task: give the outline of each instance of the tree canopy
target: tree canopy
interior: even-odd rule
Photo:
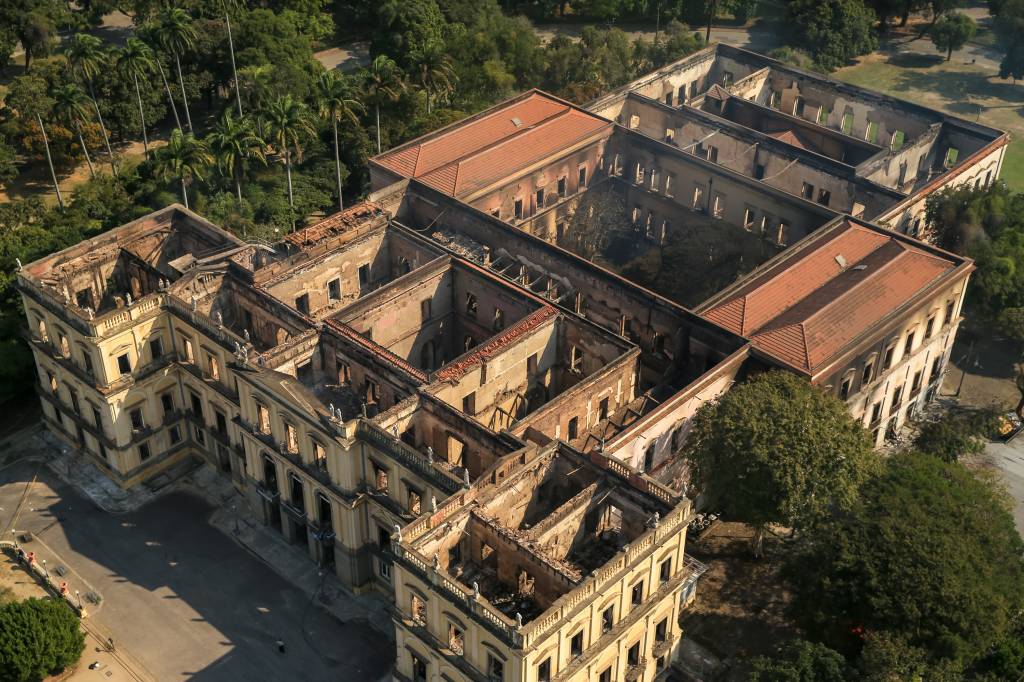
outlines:
[[[866,432],[850,415],[844,404],[792,373],[778,370],[763,373],[731,389],[715,401],[703,405],[695,416],[685,455],[691,469],[691,487],[705,498],[709,507],[721,510],[726,517],[751,524],[759,529],[754,548],[756,553],[766,525],[776,523],[807,529],[833,508],[846,508],[855,502],[859,485],[876,467],[877,461]]]
[[[960,465],[919,453],[903,453],[890,458],[883,472],[862,486],[861,497],[846,511],[837,513],[803,537],[800,550],[791,555],[787,569],[796,589],[794,611],[804,628],[841,650],[854,651],[861,647],[863,633],[884,634],[888,639],[922,651],[929,664],[961,666],[986,653],[1010,631],[1024,603],[1024,544],[1017,532],[1004,495],[989,479],[979,478]]]
[[[914,447],[922,452],[933,455],[947,462],[954,462],[964,455],[981,453],[984,449],[985,445],[998,428],[998,413],[995,409],[965,407],[951,409],[936,420],[922,423],[914,440]]]
[[[85,647],[85,639],[80,627],[78,618],[63,600],[41,599],[33,598],[18,602],[11,602],[0,606],[0,679],[10,682],[37,682],[74,664],[78,661]]]
[[[759,657],[753,661],[749,682],[846,682],[848,665],[842,654],[822,644],[799,639],[789,641],[782,646],[771,656]]]
[[[973,19],[964,13],[949,13],[936,21],[929,31],[931,39],[936,48],[946,52],[946,61],[950,60],[953,51],[961,48],[974,36],[977,30],[977,25]]]
[[[968,292],[969,302],[984,316],[997,323],[1006,310],[1024,308],[1024,195],[1011,192],[1002,181],[977,189],[967,185],[946,189],[930,196],[927,201],[926,216],[931,234],[940,246],[975,259],[977,272],[972,276]],[[1012,327],[1015,318],[1003,322]]]
[[[819,66],[828,71],[841,67],[855,57],[872,52],[879,45],[875,29],[876,17],[874,11],[867,7],[862,0],[792,0],[787,7],[795,29],[799,31],[794,37],[796,43],[806,48]]]

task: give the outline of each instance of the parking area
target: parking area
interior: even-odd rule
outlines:
[[[171,492],[134,512],[115,515],[102,511],[35,461],[19,461],[0,469],[0,528],[6,528],[18,513],[13,529],[32,532],[34,539],[24,547],[48,558],[49,568],[69,568],[67,581],[72,589],[93,590],[103,598],[88,619],[113,637],[117,646],[139,663],[141,677],[157,680],[246,680],[271,679],[334,680],[345,679],[376,680],[390,677],[393,644],[361,621],[341,622],[255,557],[207,522],[213,508],[206,500],[183,491]],[[276,639],[285,641],[285,653],[278,652]]]

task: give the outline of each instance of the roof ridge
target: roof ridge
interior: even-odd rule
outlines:
[[[413,161],[413,175],[415,176],[419,174],[419,161],[421,156],[421,152],[423,145],[419,144],[411,148],[412,151],[414,151],[415,157]]]
[[[528,126],[524,126],[511,134],[487,146],[482,147],[455,159],[451,162],[459,165],[491,151],[517,139],[524,134],[538,129],[542,126],[564,116],[574,113],[575,110],[570,107],[566,106],[565,110],[559,111]]]
[[[894,257],[886,261],[840,293],[830,301],[813,312],[804,319],[802,323],[810,322],[848,297],[862,288],[864,284],[874,280],[889,269],[911,251],[896,240],[891,240],[882,246],[895,243],[901,250]],[[855,264],[843,269],[842,274],[850,270],[878,250],[877,248]]]
[[[787,259],[773,266],[774,272],[762,274],[768,278],[748,292],[736,298],[742,299],[744,308],[744,326],[745,324],[745,311],[747,299],[752,295],[762,291],[776,281],[790,273],[791,269],[796,265],[850,233],[845,230],[837,230],[829,235],[820,235],[825,240],[803,253],[794,254],[795,260]],[[774,314],[773,319],[783,314],[808,296],[804,296]],[[856,224],[846,223],[857,229],[876,236],[885,237],[872,230],[867,230]],[[883,242],[866,254],[864,258],[885,246],[887,242]],[[764,322],[761,327],[755,328],[749,331],[754,332],[770,322],[770,318]],[[741,335],[746,335],[741,327]],[[821,288],[820,286],[811,291],[816,291]],[[894,241],[890,236],[889,241]]]

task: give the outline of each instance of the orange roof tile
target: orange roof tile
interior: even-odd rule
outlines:
[[[956,263],[874,230],[848,223],[843,229],[824,235],[806,245],[795,261],[787,259],[754,278],[705,312],[705,316],[732,331],[750,338],[754,345],[796,367],[809,371],[819,367],[879,321],[944,274],[956,267]]]
[[[404,177],[417,178],[432,187],[453,196],[462,195],[484,187],[605,127],[612,128],[608,122],[539,93],[533,93],[524,98],[472,120],[454,126],[438,135],[425,138],[375,158],[376,162]]]
[[[472,368],[506,348],[513,342],[543,325],[547,321],[557,315],[557,309],[551,306],[545,305],[517,322],[461,358],[456,360],[436,371],[434,375],[435,380],[442,381],[457,381]]]

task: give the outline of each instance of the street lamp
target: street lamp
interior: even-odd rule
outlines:
[[[79,610],[83,609],[82,608],[81,600],[80,595],[80,591],[76,589],[75,592]]]
[[[49,579],[49,575],[46,566],[47,561],[44,559],[42,559],[41,562],[42,567],[44,571],[44,573],[47,579]]]

